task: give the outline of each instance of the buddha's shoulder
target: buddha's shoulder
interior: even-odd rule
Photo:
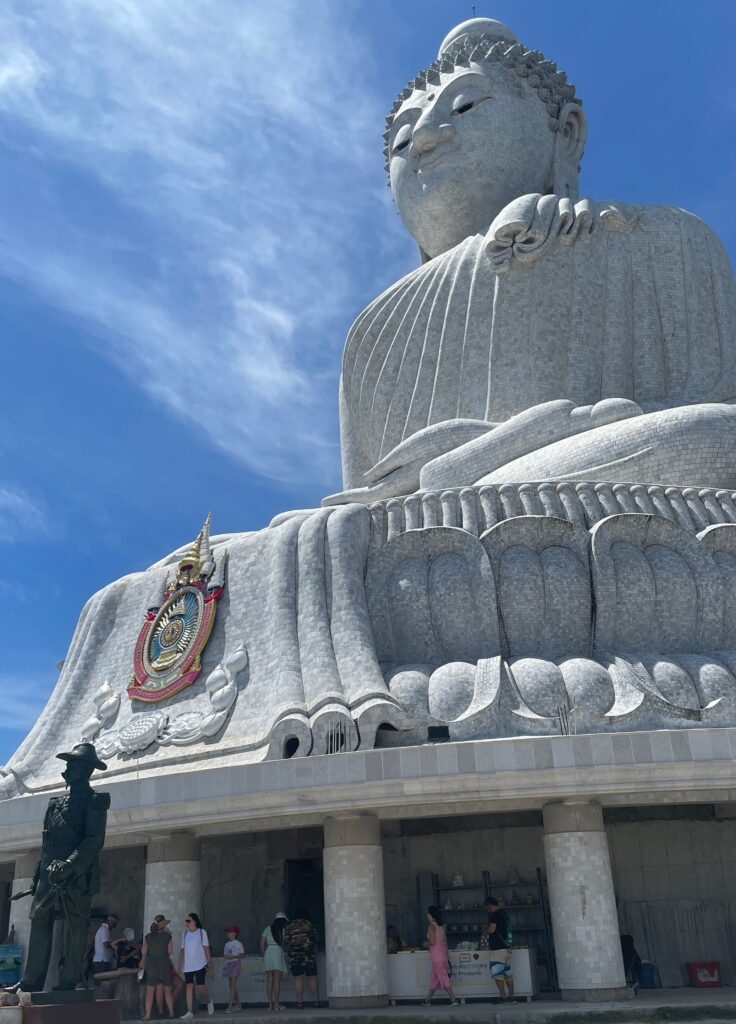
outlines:
[[[619,217],[633,229],[674,231],[672,230],[705,233],[715,236],[714,230],[696,214],[679,207],[661,204],[642,204],[636,205],[614,200],[606,200],[596,204],[599,218],[604,225],[610,225]]]
[[[609,246],[612,233],[619,237],[618,246],[635,251],[640,248],[671,250],[686,243],[696,249],[726,256],[715,231],[694,214],[675,206],[634,204],[616,199],[596,200],[586,196],[578,200],[552,195],[530,194],[518,197],[502,209],[485,232],[467,238],[452,248],[417,267],[393,283],[366,307],[353,324],[349,336],[353,338],[381,328],[396,309],[425,302],[445,282],[480,273],[498,274],[512,269],[519,271],[541,262],[555,263],[569,246],[581,246],[588,251]],[[425,279],[433,279],[437,285],[424,288]]]

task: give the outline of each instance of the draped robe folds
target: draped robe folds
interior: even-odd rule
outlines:
[[[215,560],[228,553],[228,574],[215,628],[202,657],[202,671],[195,683],[171,699],[152,705],[128,700],[125,691],[132,674],[134,645],[147,608],[160,603],[166,579],[182,550],[144,572],[121,578],[92,597],[84,607],[58,683],[47,708],[8,765],[30,791],[58,781],[58,772],[47,752],[77,743],[97,691],[105,679],[122,698],[117,718],[94,739],[103,748],[110,733],[158,710],[174,719],[207,702],[206,680],[225,655],[243,643],[248,653],[248,668],[237,678],[239,694],[215,748],[207,738],[182,748],[152,744],[143,750],[111,759],[105,779],[131,772],[131,758],[140,759],[139,767],[159,771],[165,766],[207,760],[213,767],[237,757],[239,763],[262,760],[277,735],[279,758],[283,741],[294,734],[305,741],[299,754],[308,753],[315,720],[329,708],[333,722],[343,720],[348,729],[361,728],[362,714],[368,713],[374,730],[381,721],[402,721],[397,700],[390,694],[377,661],[363,583],[370,538],[370,513],[365,507],[353,506],[296,515],[278,526],[257,532],[212,538]],[[370,725],[359,738],[373,747]]]
[[[521,197],[500,213],[486,234],[473,236],[414,271],[384,292],[357,318],[346,341],[341,382],[341,434],[345,488],[361,487],[365,475],[401,443],[434,424],[457,420],[487,423],[488,429],[533,406],[560,398],[584,406],[610,398],[634,400],[645,413],[703,403],[726,403],[736,398],[736,287],[729,261],[716,235],[692,214],[670,207],[636,207],[614,202],[597,203],[531,195]]]

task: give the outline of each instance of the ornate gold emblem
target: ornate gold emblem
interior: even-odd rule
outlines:
[[[200,673],[201,655],[213,628],[218,600],[224,589],[225,557],[217,565],[212,556],[209,537],[211,518],[209,514],[190,551],[179,561],[174,579],[167,582],[162,605],[149,609],[136,643],[134,654],[134,676],[128,692],[131,699],[157,703],[174,695],[193,682]]]

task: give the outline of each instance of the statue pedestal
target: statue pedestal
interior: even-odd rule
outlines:
[[[32,1005],[61,1005],[87,1003],[95,1001],[95,990],[91,988],[89,989],[78,989],[62,991],[51,991],[35,992],[30,994],[30,1001]]]
[[[118,1000],[92,1000],[87,1001],[43,1003],[35,1002],[23,1007],[23,1024],[122,1024],[122,1003]],[[56,993],[39,993],[34,995],[41,996],[56,995]]]

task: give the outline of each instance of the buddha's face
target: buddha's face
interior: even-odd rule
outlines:
[[[392,124],[389,145],[391,189],[402,220],[423,251],[431,258],[449,249],[467,237],[486,230],[500,210],[519,195],[550,190],[555,134],[549,129],[547,109],[531,88],[522,80],[499,65],[483,63],[442,75],[438,85],[413,92],[399,108]]]

